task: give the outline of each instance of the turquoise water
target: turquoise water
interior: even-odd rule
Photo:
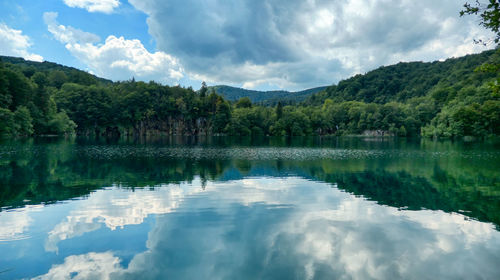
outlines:
[[[409,279],[500,279],[500,145],[496,143],[472,143],[363,138],[278,138],[246,139],[219,138],[102,139],[98,140],[49,138],[0,142],[0,279],[37,278],[42,279]]]

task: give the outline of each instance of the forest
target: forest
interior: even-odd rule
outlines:
[[[214,86],[209,88],[209,90],[214,89],[217,94],[222,95],[226,99],[230,101],[238,101],[240,98],[247,97],[254,103],[258,105],[269,106],[276,106],[280,102],[283,104],[288,104],[292,105],[304,101],[308,97],[313,94],[317,93],[327,88],[325,86],[313,88],[297,92],[292,92],[280,90],[270,91],[263,91],[249,90],[227,86]]]
[[[168,86],[152,81],[147,83],[133,80],[114,82],[96,77],[83,71],[48,62],[38,63],[10,57],[1,57],[0,68],[0,135],[7,137],[72,134],[87,135],[213,135],[292,136],[315,135],[364,135],[444,137],[450,138],[467,136],[488,137],[500,135],[500,105],[499,72],[491,66],[500,65],[500,52],[495,49],[478,54],[428,63],[420,62],[402,63],[377,69],[339,82],[320,92],[309,95],[305,100],[292,102],[279,102],[275,105],[254,104],[247,96],[235,101],[229,101],[204,84],[199,90],[177,86]]]
[[[366,161],[353,158],[338,160],[327,158],[313,160],[284,158],[265,160],[249,160],[244,153],[236,158],[229,158],[223,154],[232,149],[255,147],[343,147],[347,144],[361,149],[371,147],[402,148],[423,147],[435,151],[447,151],[458,147],[450,141],[432,141],[424,138],[414,142],[360,142],[353,138],[342,139],[340,144],[333,138],[320,144],[315,137],[259,137],[250,142],[249,138],[229,137],[160,137],[148,140],[149,148],[141,144],[142,139],[73,137],[69,139],[51,138],[23,139],[22,144],[27,151],[36,147],[37,153],[9,152],[13,146],[3,146],[0,151],[5,156],[0,163],[0,180],[3,184],[0,189],[0,209],[15,208],[42,203],[48,204],[80,197],[117,182],[125,189],[166,187],[166,184],[179,184],[200,178],[202,188],[209,181],[237,180],[247,176],[282,176],[286,174],[293,174],[316,181],[327,182],[342,190],[388,206],[413,210],[428,209],[458,212],[475,219],[493,223],[500,229],[500,220],[497,214],[500,209],[500,204],[495,203],[498,193],[495,189],[499,181],[493,160],[473,160],[464,165],[457,153],[446,165],[435,164],[433,168],[413,168],[416,166],[426,167],[430,164],[427,158],[404,159],[399,158],[393,162],[373,169],[367,168]],[[121,153],[129,147],[138,147],[152,151],[159,147],[183,147],[183,145],[206,146],[217,149],[217,154],[170,156],[156,154],[153,158],[149,153]],[[95,147],[109,147],[106,153],[96,152]],[[81,148],[75,153],[75,144]],[[478,175],[477,166],[482,169]],[[405,169],[410,164],[414,167]],[[467,148],[458,144],[461,149]]]

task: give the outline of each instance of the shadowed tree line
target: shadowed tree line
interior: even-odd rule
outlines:
[[[455,137],[460,136],[483,136],[500,135],[500,93],[496,88],[499,71],[484,71],[480,69],[499,62],[498,51],[492,50],[478,54],[431,63],[413,62],[384,67],[340,82],[296,105],[284,105],[280,101],[273,107],[253,104],[247,96],[233,102],[227,101],[204,84],[197,92],[191,88],[165,86],[154,82],[145,83],[132,80],[114,83],[75,69],[45,62],[39,63],[4,57],[0,67],[0,135],[31,135],[76,133],[86,135],[223,135],[257,136],[272,135],[281,136],[369,134],[374,135]]]
[[[291,136],[308,135],[336,135],[357,134],[444,137],[476,136],[483,137],[500,135],[500,54],[496,49],[478,54],[429,63],[416,62],[402,63],[377,69],[340,82],[312,95],[300,104],[284,106],[279,100],[274,99],[275,108],[252,104],[250,98],[244,96],[236,102],[229,102],[214,92],[209,92],[205,82],[198,91],[188,88],[164,86],[154,82],[147,83],[131,81],[114,83],[75,69],[47,62],[38,63],[10,57],[1,57],[5,62],[0,64],[0,135],[66,134],[76,132],[80,134],[133,135],[159,134],[178,135],[208,135],[217,134],[240,135],[287,135]],[[477,43],[498,45],[500,38],[500,2],[496,0],[466,2],[460,16],[473,15],[479,17],[481,25],[495,34],[490,42],[479,39]],[[294,104],[293,96],[281,101]],[[301,93],[300,100],[306,97]]]
[[[489,160],[469,161],[465,163],[454,157],[428,162],[427,158],[417,159],[413,157],[390,159],[385,158],[305,159],[279,159],[249,160],[244,158],[160,156],[148,155],[139,150],[133,153],[135,144],[116,143],[111,146],[93,141],[53,141],[46,143],[44,139],[40,144],[29,140],[26,144],[2,145],[0,162],[0,207],[5,208],[21,207],[27,204],[52,203],[86,196],[93,191],[114,185],[124,188],[154,188],[166,184],[178,184],[200,178],[202,188],[207,181],[237,180],[247,176],[298,176],[328,183],[354,195],[359,195],[383,205],[412,210],[427,209],[461,213],[472,218],[500,225],[500,196],[498,189],[500,182],[494,163]],[[445,145],[437,146],[433,144],[426,149],[444,152],[451,148]],[[219,143],[221,149],[240,146],[237,142]],[[377,146],[391,150],[392,145],[381,143]],[[402,149],[410,152],[417,143]],[[116,151],[127,150],[122,154],[113,154],[109,149]],[[277,145],[291,145],[278,141]],[[368,144],[358,148],[369,148]],[[303,142],[296,145],[309,145]],[[215,152],[218,156],[224,152]],[[482,171],[477,172],[478,165]]]

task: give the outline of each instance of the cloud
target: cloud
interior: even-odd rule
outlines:
[[[175,202],[178,207],[174,214],[156,215],[155,226],[148,234],[147,251],[136,254],[127,265],[117,257],[121,252],[93,253],[65,258],[64,264],[54,265],[43,278],[68,278],[72,275],[97,279],[156,279],[160,278],[187,279],[197,278],[201,275],[208,279],[295,279],[418,279],[497,278],[500,272],[495,262],[499,257],[500,235],[491,224],[465,219],[463,215],[426,210],[410,211],[379,205],[375,202],[343,192],[326,183],[312,182],[306,179],[296,178],[247,178],[242,180],[225,182],[211,182],[203,193],[189,193],[200,186],[200,180],[180,187],[187,192],[185,196],[167,196],[154,192],[149,195],[167,206]],[[124,210],[138,200],[116,199],[125,191],[115,189],[102,191],[100,206],[106,197],[115,197],[110,202],[116,206],[120,201]],[[114,213],[119,208],[111,207],[108,213]],[[90,205],[82,204],[94,209],[93,201]],[[136,209],[123,213],[135,213]]]
[[[355,0],[327,1],[323,0],[270,0],[258,1],[244,0],[227,2],[222,0],[207,1],[195,0],[172,1],[152,0],[129,0],[131,4],[148,15],[149,32],[157,41],[159,49],[178,57],[191,76],[214,83],[224,82],[236,85],[248,85],[271,84],[292,89],[329,84],[356,73],[362,73],[382,65],[396,63],[402,60],[422,60],[429,61],[476,52],[485,49],[474,45],[472,39],[490,35],[478,26],[474,18],[459,18],[462,2],[454,0],[435,1]]]
[[[182,68],[177,59],[161,51],[152,53],[147,50],[139,40],[129,40],[122,37],[108,36],[104,43],[99,43],[100,39],[97,35],[90,33],[68,26],[60,25],[57,21],[58,14],[53,12],[48,12],[44,14],[44,19],[49,31],[55,39],[65,44],[66,49],[74,56],[89,67],[92,72],[99,76],[115,80],[125,80],[134,77],[141,80],[154,80],[166,83],[175,83],[184,76]]]
[[[381,206],[375,203],[331,188],[328,184],[311,182],[300,178],[277,179],[273,178],[258,179],[250,178],[241,181],[218,183],[212,188],[207,188],[208,194],[184,200],[182,209],[192,209],[158,217],[156,228],[149,233],[148,250],[135,256],[126,269],[115,272],[111,278],[122,279],[135,279],[139,277],[154,279],[166,275],[170,278],[181,279],[190,279],[200,275],[213,279],[255,278],[278,279],[320,279],[324,278],[347,279],[438,278],[442,279],[471,278],[482,276],[495,278],[499,269],[490,269],[499,255],[495,247],[500,244],[499,235],[491,224],[467,220],[462,215],[445,213],[441,211],[400,211],[395,208]],[[228,201],[221,207],[217,201]]]
[[[98,253],[93,252],[86,254],[66,257],[63,264],[55,265],[47,272],[49,273],[33,278],[38,280],[49,279],[109,279],[109,274],[115,272],[121,271],[120,262],[120,258],[113,256],[112,252]]]
[[[77,237],[99,229],[103,225],[112,230],[119,228],[123,229],[124,226],[142,224],[147,216],[155,214],[158,215],[172,212],[178,205],[186,194],[184,189],[174,185],[165,185],[154,192],[144,189],[138,189],[133,192],[126,190],[116,190],[112,192],[105,190],[99,191],[91,194],[82,208],[78,208],[70,212],[67,216],[65,220],[58,224],[49,232],[45,245],[45,250],[51,252],[57,252],[59,242]],[[190,195],[201,190],[197,188],[189,191]]]
[[[72,7],[82,8],[88,10],[86,11],[93,12],[112,13],[116,7],[117,8],[120,4],[120,0],[64,0],[64,2],[67,6]]]
[[[25,58],[27,60],[36,61],[40,62],[43,61],[43,57],[37,54],[32,53],[27,50],[33,45],[30,39],[27,35],[23,35],[21,30],[12,29],[5,24],[0,22],[0,54],[3,55],[21,57]]]
[[[47,12],[43,14],[44,21],[48,27],[49,32],[53,35],[55,39],[61,42],[74,44],[78,43],[85,44],[89,44],[98,43],[101,39],[97,35],[90,33],[74,28],[70,26],[68,27],[61,25],[59,25],[57,21],[58,13],[54,12]]]
[[[13,211],[8,214],[10,215],[0,215],[0,224],[2,224],[2,227],[0,227],[0,242],[8,242],[16,240],[24,239],[30,237],[26,234],[29,230],[29,228],[32,224],[33,220],[30,214],[34,212],[40,211],[43,206],[27,206],[21,211]]]

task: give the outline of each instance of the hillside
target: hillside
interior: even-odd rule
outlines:
[[[84,71],[71,67],[66,66],[51,62],[43,61],[45,62],[39,62],[29,61],[22,58],[6,56],[0,56],[0,61],[4,63],[8,66],[10,64],[15,65],[17,70],[21,70],[25,76],[29,78],[36,72],[42,72],[46,74],[55,71],[60,71],[65,74],[66,78],[63,82],[72,82],[82,84],[92,84],[96,82],[107,84],[113,83],[112,81],[102,78],[96,76]]]
[[[228,100],[232,101],[236,101],[243,97],[249,97],[253,103],[258,103],[264,105],[276,105],[280,101],[284,104],[292,104],[301,102],[307,99],[311,95],[319,92],[327,88],[326,86],[313,88],[301,91],[296,92],[282,91],[279,90],[275,91],[260,91],[250,90],[228,86],[222,85],[212,87],[216,92],[216,93],[221,95]]]
[[[369,135],[398,136],[455,137],[469,136],[484,137],[500,135],[500,104],[499,73],[495,66],[500,64],[498,51],[492,50],[478,54],[431,63],[411,62],[384,67],[347,79],[316,93],[320,88],[293,93],[283,91],[261,92],[221,86],[215,88],[227,98],[210,91],[198,91],[188,88],[133,81],[114,82],[96,77],[83,71],[49,62],[39,63],[4,56],[0,65],[0,135],[10,136],[78,133],[88,135],[266,135],[284,136],[319,135]],[[230,102],[245,96],[254,101]],[[491,71],[476,71],[478,66]]]
[[[486,80],[496,76],[496,73],[478,73],[475,69],[485,63],[499,60],[498,55],[495,50],[489,50],[479,54],[469,55],[462,57],[448,59],[442,62],[438,61],[426,63],[422,62],[402,62],[394,65],[381,67],[363,75],[359,74],[329,87],[324,91],[311,96],[307,100],[306,104],[321,104],[328,98],[335,102],[350,101],[358,101],[368,103],[384,104],[392,101],[399,102],[405,102],[412,98],[424,96],[428,94],[432,94],[435,90],[450,87],[457,89],[466,85],[473,86],[477,86]]]

